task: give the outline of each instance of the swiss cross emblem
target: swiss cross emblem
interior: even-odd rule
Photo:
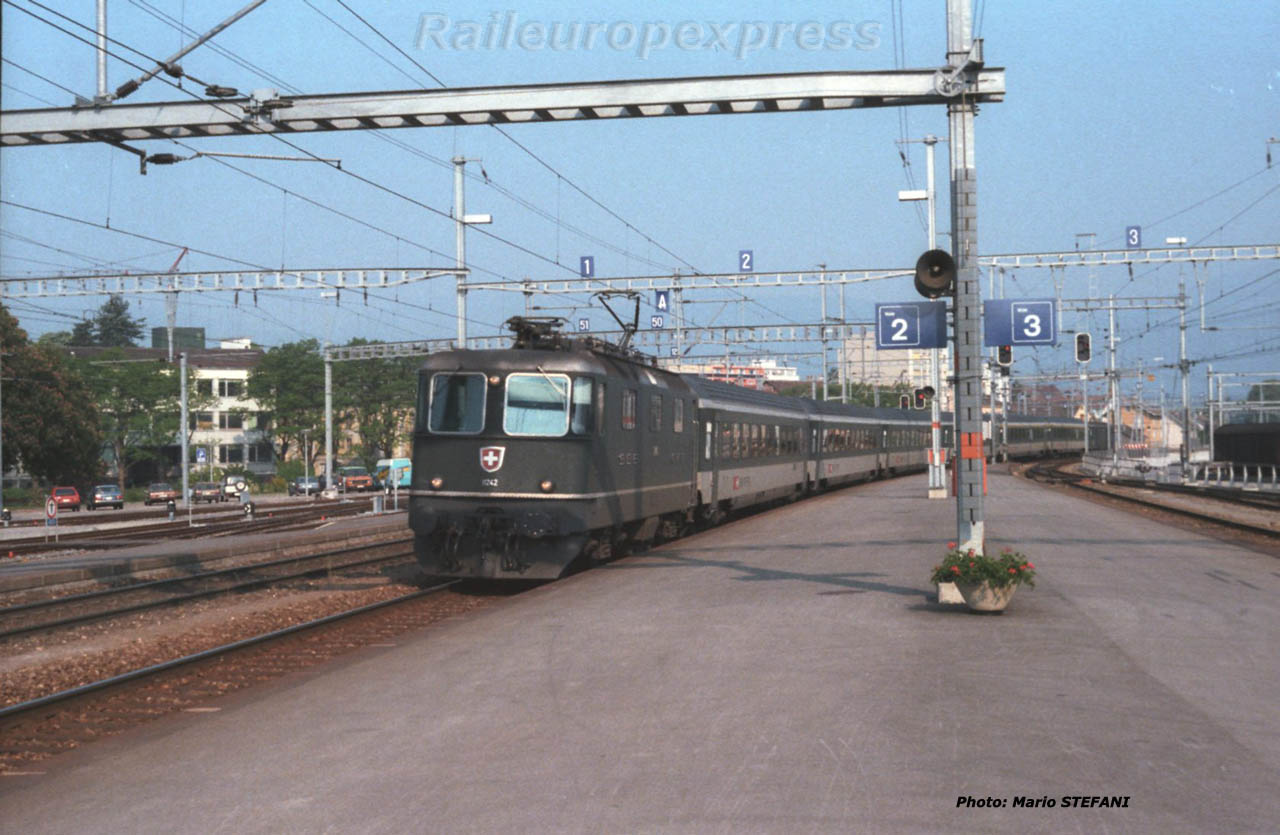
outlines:
[[[480,448],[480,463],[483,470],[487,472],[495,472],[499,470],[503,464],[505,453],[505,447],[497,446]]]

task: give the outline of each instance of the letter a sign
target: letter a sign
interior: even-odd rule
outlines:
[[[659,312],[666,313],[669,309],[669,290],[656,290],[654,306]]]

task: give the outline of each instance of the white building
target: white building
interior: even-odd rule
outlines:
[[[189,417],[190,445],[194,449],[195,473],[199,478],[201,464],[210,468],[242,467],[252,473],[269,474],[276,472],[273,450],[268,433],[268,417],[256,402],[247,397],[247,381],[250,371],[261,360],[262,352],[251,348],[248,339],[222,341],[219,351],[191,352],[187,359],[195,379],[197,402],[213,398],[207,406],[191,412]]]
[[[847,378],[852,382],[888,387],[903,384],[912,389],[932,385],[931,364],[933,349],[899,349],[877,350],[875,332],[864,332],[845,341],[843,347]],[[945,411],[952,410],[952,390],[946,381],[953,373],[950,347],[939,349],[941,408]]]

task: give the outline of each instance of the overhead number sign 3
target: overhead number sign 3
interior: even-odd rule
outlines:
[[[996,299],[984,301],[984,346],[989,347],[1028,345],[1053,345],[1057,343],[1056,320],[1056,303],[1053,299],[1037,300],[1022,300]]]

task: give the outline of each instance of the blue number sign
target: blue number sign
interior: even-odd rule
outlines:
[[[1141,226],[1127,226],[1125,232],[1126,248],[1135,249],[1141,247]]]
[[[984,301],[984,347],[996,347],[1007,345],[1052,345],[1057,343],[1056,322],[1056,303],[1053,299],[1039,300],[1019,300],[997,299]]]
[[[577,327],[580,332],[585,332],[590,330],[590,326],[589,319],[585,318],[579,318],[577,321]]]
[[[594,256],[582,256],[580,259],[580,276],[586,278],[590,278],[594,276]]]
[[[660,315],[651,315],[651,328],[660,329],[664,327],[664,317]]]
[[[877,349],[938,348],[946,345],[946,303],[941,301],[875,304]]]
[[[659,312],[666,313],[669,309],[669,290],[656,290],[654,306]]]
[[[753,272],[754,268],[753,250],[740,250],[738,256],[739,272]]]

